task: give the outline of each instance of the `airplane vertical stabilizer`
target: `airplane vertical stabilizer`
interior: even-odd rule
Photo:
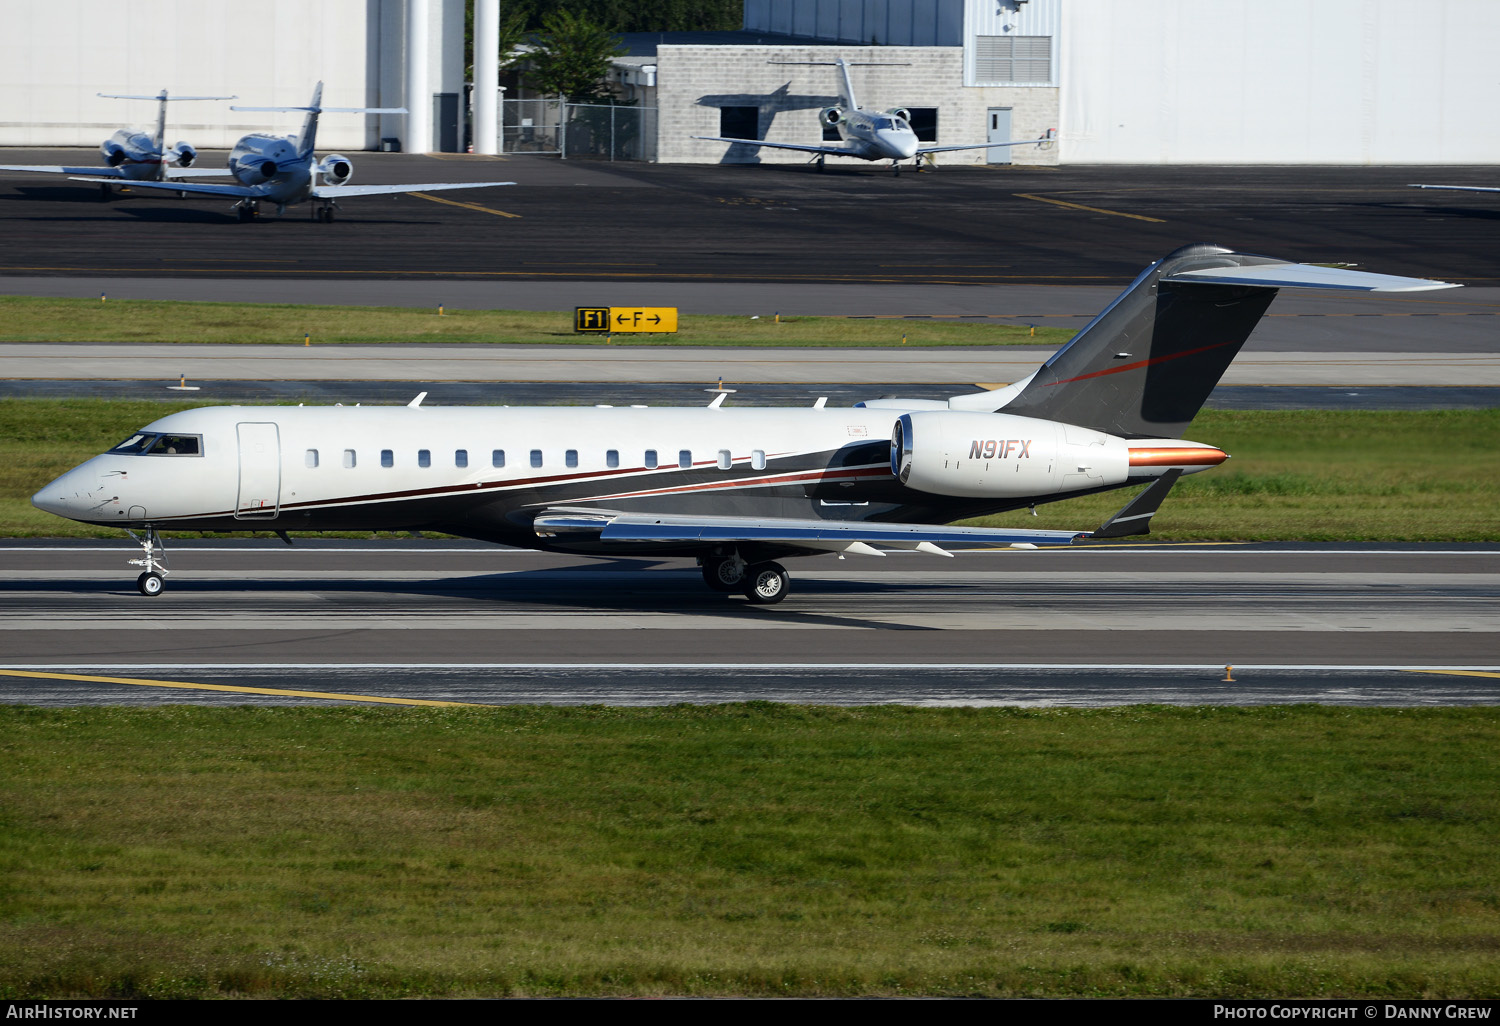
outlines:
[[[1178,437],[1195,416],[1276,295],[1282,287],[1362,291],[1412,291],[1450,287],[1448,283],[1287,262],[1206,244],[1184,246],[1146,269],[1133,284],[1051,358],[1022,386],[965,396],[949,401],[953,409],[990,410],[1083,426],[1123,437]]]

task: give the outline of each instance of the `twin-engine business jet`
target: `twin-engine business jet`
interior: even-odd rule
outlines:
[[[164,89],[157,95],[97,94],[102,97],[111,98],[158,101],[158,115],[154,136],[138,130],[120,129],[102,143],[100,150],[106,166],[0,165],[0,170],[50,174],[89,175],[100,182],[100,197],[108,200],[113,186],[146,182],[159,182],[192,177],[225,177],[227,169],[193,168],[198,151],[188,143],[180,141],[169,149],[164,146],[167,102],[190,100],[233,100],[236,96],[172,96]]]
[[[824,108],[819,112],[820,123],[838,131],[842,146],[808,145],[726,137],[694,136],[703,140],[800,151],[816,154],[818,169],[822,170],[827,156],[848,156],[871,161],[888,159],[892,161],[892,170],[899,175],[901,160],[914,159],[919,167],[923,155],[940,152],[1024,145],[1039,145],[1048,139],[979,143],[937,146],[921,144],[910,126],[911,115],[904,107],[886,111],[865,110],[856,101],[848,69],[851,65],[842,58],[832,62],[771,62],[793,64],[812,64],[838,66],[840,73],[840,105]]]
[[[353,161],[342,155],[329,155],[320,162],[315,155],[316,135],[320,113],[406,113],[406,108],[337,108],[320,106],[323,83],[317,83],[310,104],[304,107],[230,107],[236,111],[304,112],[306,117],[301,135],[284,137],[254,132],[239,139],[229,156],[228,171],[240,184],[140,183],[144,187],[237,198],[235,206],[240,221],[253,220],[263,202],[273,204],[280,215],[288,205],[315,200],[312,212],[315,220],[331,223],[339,200],[346,197],[515,185],[511,182],[436,183],[405,185],[347,185],[353,174]],[[85,181],[100,181],[96,178],[80,178]],[[321,174],[326,184],[316,181]]]
[[[571,553],[696,556],[710,589],[744,592],[755,603],[780,602],[789,586],[781,558],[825,552],[882,555],[885,548],[945,555],[957,547],[1053,544],[1143,532],[1177,478],[1206,470],[1229,458],[1220,448],[1179,438],[1281,287],[1406,292],[1451,287],[1447,283],[1291,263],[1202,244],[1184,247],[1152,266],[1032,376],[1004,388],[934,401],[880,398],[848,408],[751,409],[709,408],[427,408],[419,397],[406,407],[210,407],[167,415],[36,492],[36,507],[80,522],[126,528],[143,546],[139,590],[153,596],[163,588],[157,530],[436,530],[499,543]],[[1147,487],[1093,533],[942,526],[952,521],[1128,486]]]

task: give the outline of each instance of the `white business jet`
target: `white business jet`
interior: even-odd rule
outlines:
[[[828,552],[877,556],[892,548],[945,556],[954,548],[1050,544],[1142,533],[1178,477],[1207,470],[1229,458],[1221,449],[1180,437],[1280,288],[1399,292],[1449,288],[1449,283],[1292,263],[1202,244],[1183,247],[1146,269],[1130,287],[1030,377],[1009,386],[945,400],[879,399],[847,408],[725,408],[721,393],[708,408],[438,408],[422,406],[424,392],[405,407],[208,407],[167,415],[39,490],[31,500],[40,509],[84,523],[125,528],[141,545],[139,590],[158,595],[166,569],[157,531],[431,530],[505,544],[577,554],[696,556],[708,587],[772,604],[787,595],[788,578],[779,558]],[[1094,532],[943,526],[953,521],[1129,486],[1146,487]]]
[[[139,130],[119,129],[101,144],[100,151],[106,166],[0,165],[0,170],[49,174],[88,175],[99,181],[101,199],[110,199],[112,187],[145,182],[160,182],[192,177],[225,177],[229,172],[224,168],[193,168],[198,151],[187,142],[179,141],[169,149],[164,146],[168,102],[189,100],[233,100],[236,96],[172,96],[164,89],[157,95],[113,94],[98,93],[99,97],[139,100],[157,100],[158,114],[154,136]]]
[[[841,146],[810,145],[724,137],[693,136],[697,139],[815,153],[818,169],[822,171],[827,156],[848,156],[871,161],[888,159],[892,161],[892,170],[899,175],[901,160],[914,159],[919,169],[922,157],[932,153],[1024,145],[1039,145],[1051,139],[1008,141],[937,146],[922,144],[910,126],[911,115],[904,107],[886,111],[865,110],[856,101],[849,73],[850,63],[839,57],[833,62],[770,62],[780,64],[809,64],[835,66],[840,70],[840,104],[822,109],[818,116],[822,125],[838,130]]]
[[[315,154],[318,120],[321,113],[406,113],[406,108],[338,108],[321,106],[322,82],[317,83],[310,104],[304,107],[230,107],[238,111],[277,112],[304,112],[306,117],[301,135],[283,137],[258,132],[243,136],[229,155],[228,170],[240,184],[172,183],[142,183],[142,187],[167,189],[237,198],[234,208],[240,221],[254,220],[262,202],[274,205],[279,215],[287,206],[313,200],[312,215],[317,221],[332,222],[339,200],[347,197],[506,186],[515,182],[483,182],[348,186],[353,174],[353,161],[336,153],[319,161]],[[88,182],[98,178],[81,178]]]

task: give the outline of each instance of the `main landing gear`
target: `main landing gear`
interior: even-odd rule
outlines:
[[[144,571],[137,577],[137,587],[143,596],[154,597],[160,594],[164,587],[164,577],[170,572],[166,565],[166,556],[165,549],[153,527],[147,524],[143,536],[126,528],[127,532],[143,549],[143,558],[128,560],[130,565],[143,567]],[[156,557],[159,550],[160,558]]]
[[[775,604],[783,600],[789,590],[789,575],[779,563],[768,561],[748,565],[737,553],[729,558],[706,558],[701,561],[702,573],[706,584],[713,590],[726,593],[738,591],[746,595],[750,602],[757,604]]]
[[[256,217],[259,211],[259,200],[242,200],[234,205],[238,221],[243,222],[253,221]]]
[[[321,205],[317,205],[312,208],[312,218],[317,221],[323,223],[332,223],[335,218],[334,211],[338,203],[334,200],[326,200]]]

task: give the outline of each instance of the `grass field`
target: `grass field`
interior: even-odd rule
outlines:
[[[1492,997],[1500,992],[1500,716],[1496,710],[1296,707],[1063,710],[784,707],[757,705],[647,709],[509,707],[492,709],[0,708],[0,949],[0,997],[659,995],[1293,996]]]
[[[1234,456],[1228,464],[1181,481],[1153,522],[1153,536],[1163,540],[1393,540],[1490,541],[1500,538],[1500,410],[1399,412],[1347,411],[1228,412],[1205,410],[1187,432],[1189,438],[1217,445]],[[121,537],[118,531],[85,527],[36,510],[28,501],[32,493],[64,471],[111,446],[148,421],[194,404],[91,400],[0,400],[0,536]],[[1040,506],[1035,519],[1024,512],[979,521],[994,525],[1091,529],[1126,502],[1129,493],[1115,493]]]
[[[314,344],[413,342],[455,343],[606,344],[602,336],[574,334],[571,313],[447,309],[439,316],[436,301],[431,309],[260,304],[0,297],[0,342],[100,342],[304,344],[304,335]],[[676,334],[611,335],[609,344],[645,346],[845,347],[1060,345],[1072,336],[1072,330],[986,320],[823,317],[781,317],[769,309],[761,316],[682,315]]]

